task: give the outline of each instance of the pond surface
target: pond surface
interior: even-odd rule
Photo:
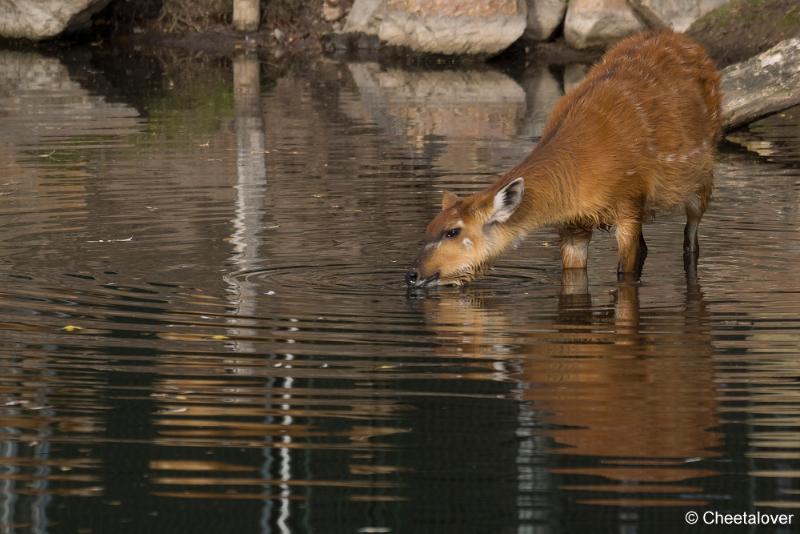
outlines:
[[[370,63],[325,63],[276,76],[254,59],[150,58],[119,53],[0,51],[0,530],[43,532],[674,532],[686,530],[686,511],[795,513],[800,503],[800,114],[791,110],[740,131],[721,147],[713,202],[700,228],[701,252],[698,283],[687,283],[682,270],[682,217],[663,217],[645,228],[650,251],[641,285],[617,285],[613,237],[599,232],[592,245],[588,279],[561,279],[555,232],[543,230],[497,264],[494,274],[468,287],[408,294],[401,280],[445,188],[462,194],[478,190],[530,151],[555,100],[586,71],[582,66],[493,69],[402,69]]]

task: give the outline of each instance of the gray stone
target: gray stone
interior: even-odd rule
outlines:
[[[731,129],[761,117],[787,108],[800,103],[800,38],[793,38],[781,42],[772,48],[746,61],[729,66],[722,71],[722,81],[721,88],[723,95],[722,114],[723,128]]]
[[[549,39],[560,24],[564,18],[566,10],[566,0],[527,0],[527,26],[525,32],[525,36],[530,39],[542,41]]]
[[[685,32],[693,22],[707,13],[729,2],[729,0],[628,0],[629,4],[639,16],[648,26],[656,28],[670,28],[679,32]]]
[[[569,45],[579,49],[597,46],[606,46],[634,33],[643,30],[645,26],[625,0],[570,0],[566,14],[564,31],[566,40]]]
[[[526,28],[527,0],[471,0],[467,2],[456,0],[387,0],[379,30],[379,38],[388,44],[408,47],[419,52],[447,54],[497,54],[519,38]]]
[[[332,4],[327,1],[323,3],[322,10],[322,15],[324,20],[328,22],[335,22],[341,19],[344,15],[344,11],[341,5],[337,4]]]
[[[105,7],[111,0],[0,0],[0,37],[39,40],[51,38],[65,32],[80,30],[89,25],[91,16]]]
[[[355,0],[347,16],[343,31],[346,33],[361,33],[377,36],[382,19],[386,0]]]

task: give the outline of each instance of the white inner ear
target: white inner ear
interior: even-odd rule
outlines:
[[[493,212],[489,220],[490,223],[499,222],[505,222],[514,212],[519,206],[522,200],[524,192],[524,177],[519,177],[510,182],[496,193],[493,202]]]

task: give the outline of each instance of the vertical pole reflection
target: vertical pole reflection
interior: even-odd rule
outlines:
[[[236,214],[233,222],[234,232],[231,240],[234,247],[234,263],[242,270],[253,269],[259,260],[258,231],[263,227],[263,209],[267,188],[265,157],[265,139],[264,124],[260,96],[260,66],[258,58],[254,53],[245,52],[235,55],[233,65],[235,121],[237,155]],[[230,279],[236,294],[235,305],[239,316],[255,311],[255,291],[246,280]]]
[[[15,514],[15,505],[17,498],[16,485],[14,480],[14,476],[18,470],[13,461],[18,455],[18,443],[12,440],[0,441],[0,457],[11,460],[0,471],[4,475],[0,481],[0,520],[2,523],[0,530],[3,534],[14,532],[10,525],[14,524],[16,519]],[[18,433],[18,429],[7,427],[2,427],[5,434],[12,435]]]
[[[290,487],[287,482],[292,478],[290,449],[287,445],[280,449],[281,464],[280,469],[280,479],[282,483],[280,487],[280,492],[281,504],[277,524],[281,533],[290,533],[291,531],[288,525],[288,520],[290,516],[289,500],[290,494]],[[288,393],[282,395],[282,398],[287,400],[286,404],[282,404],[280,407],[288,413],[292,406],[288,402],[291,397]],[[291,387],[293,379],[287,376],[284,383],[284,387],[288,392]],[[292,424],[293,419],[291,415],[287,415],[283,417],[283,424],[288,426]],[[291,443],[291,436],[287,434],[282,436],[282,442],[286,444]],[[291,355],[287,354],[287,360],[293,359]]]
[[[253,344],[241,339],[254,334],[254,330],[241,327],[241,317],[250,322],[255,315],[258,295],[257,286],[248,280],[248,272],[258,268],[261,260],[258,233],[264,226],[264,209],[267,190],[267,181],[265,159],[265,136],[263,114],[261,106],[260,64],[256,54],[252,52],[242,52],[234,57],[233,66],[237,166],[236,205],[232,239],[234,250],[232,259],[240,275],[226,278],[231,287],[234,316],[228,321],[234,326],[229,330],[234,341],[233,351],[250,354],[256,350]],[[289,448],[282,447],[277,458],[281,483],[279,496],[280,500],[276,522],[280,532],[289,532],[288,523],[290,516],[290,486],[286,483],[291,477],[291,457]],[[271,498],[265,498],[260,522],[261,532],[272,532],[271,521],[273,515],[273,503]],[[274,448],[265,447],[261,474],[266,481],[272,479]],[[288,376],[280,385],[277,378],[266,378],[265,387],[268,392],[276,387],[291,388],[292,379]],[[291,425],[291,416],[281,418],[281,424]],[[272,416],[266,416],[266,423],[274,423]],[[283,436],[283,442],[291,442],[290,436]],[[288,403],[284,407],[288,409],[289,394],[283,394]],[[265,492],[270,494],[270,487],[265,487]]]

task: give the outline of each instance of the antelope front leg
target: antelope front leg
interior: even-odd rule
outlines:
[[[625,278],[627,274],[632,276],[636,279],[640,278],[647,252],[647,247],[641,229],[641,220],[637,219],[627,219],[617,222],[616,231],[616,238],[618,246],[618,256],[619,260],[617,270],[619,279]]]
[[[592,235],[592,231],[587,229],[570,227],[563,227],[559,229],[560,243],[560,248],[562,260],[562,267],[565,269],[585,269],[588,261],[588,249]]]

